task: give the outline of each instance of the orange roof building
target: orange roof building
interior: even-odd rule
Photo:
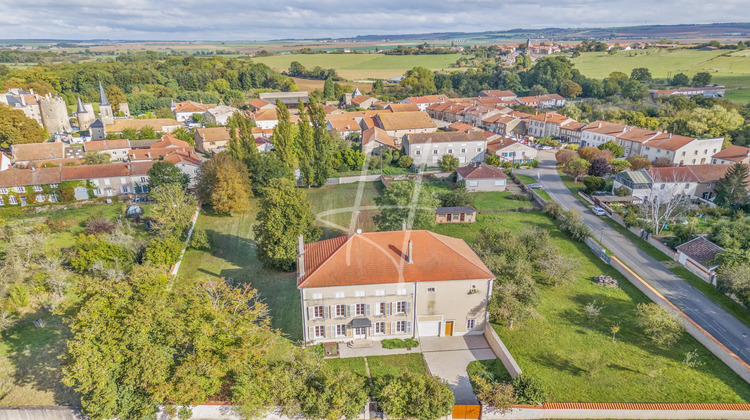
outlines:
[[[338,341],[481,334],[487,321],[486,301],[495,277],[478,256],[463,240],[422,230],[400,230],[383,232],[359,233],[302,245],[302,237],[298,251],[297,275],[303,308],[304,341],[311,343]]]

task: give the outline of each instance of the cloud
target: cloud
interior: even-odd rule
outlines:
[[[746,14],[748,0],[726,0],[719,4],[696,0],[625,0],[611,1],[581,0],[558,0],[554,2],[539,0],[382,0],[377,2],[358,0],[280,0],[276,1],[238,0],[113,0],[96,2],[85,0],[34,0],[22,1],[0,0],[0,38],[31,39],[77,39],[160,40],[259,40],[301,38],[345,37],[369,34],[395,34],[437,32],[473,32],[519,28],[624,26],[628,25],[731,22]]]

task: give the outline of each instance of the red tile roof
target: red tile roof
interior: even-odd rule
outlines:
[[[20,144],[12,145],[11,148],[13,158],[17,161],[31,161],[43,159],[60,159],[64,157],[64,144],[60,142],[47,142],[45,143],[38,143]]]
[[[741,162],[746,159],[750,156],[750,148],[742,146],[735,145],[731,145],[726,148],[720,151],[712,156],[713,158],[718,159],[736,162]]]
[[[395,283],[404,282],[465,280],[481,280],[495,278],[492,273],[475,253],[463,240],[421,230],[415,231],[397,231],[364,233],[325,240],[305,245],[304,259],[305,275],[298,280],[298,288]],[[412,241],[413,263],[408,265],[408,241]]]
[[[412,103],[404,104],[397,104],[389,104],[386,108],[391,110],[393,112],[415,112],[419,111],[418,105]],[[434,104],[430,106],[439,105],[439,104]],[[427,108],[430,109],[430,107]]]
[[[486,140],[482,131],[472,131],[470,132],[454,131],[448,132],[423,133],[409,134],[407,136],[407,141],[411,144],[438,143],[476,141]]]
[[[93,141],[85,142],[83,146],[86,151],[102,151],[116,149],[130,149],[130,141],[127,139],[115,139],[113,140],[109,140]]]
[[[699,180],[688,167],[655,167],[646,170],[655,183],[667,183],[678,182],[676,183],[685,182],[698,182]]]
[[[508,177],[501,169],[494,166],[483,164],[476,166],[466,166],[457,168],[456,171],[463,179],[490,179],[499,178],[503,179]]]

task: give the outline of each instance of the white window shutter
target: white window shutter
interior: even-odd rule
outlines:
[[[324,306],[324,319],[329,319],[330,317],[329,307],[328,306]]]
[[[396,323],[395,321],[390,323],[391,325],[391,330],[393,334],[396,334],[398,332],[396,327]]]
[[[353,335],[353,329],[349,328],[345,326],[344,327],[346,334],[347,337],[352,337]]]
[[[391,323],[387,322],[385,322],[385,334],[387,335],[391,334]]]
[[[370,304],[366,304],[365,307],[365,315],[368,316],[370,315]]]
[[[314,327],[310,326],[312,327],[308,327],[308,339],[311,341],[315,339]]]
[[[406,324],[406,329],[407,333],[411,333],[412,331],[411,326],[411,322],[407,321]]]
[[[314,308],[316,307],[309,307],[307,308],[307,312],[308,320],[309,320],[313,319],[314,315]]]
[[[328,337],[332,337],[331,327],[330,325],[326,325],[325,328],[325,336]]]
[[[404,313],[409,314],[411,310],[411,302],[407,301],[406,304],[406,312]]]

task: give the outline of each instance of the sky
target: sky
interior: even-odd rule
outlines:
[[[262,0],[0,0],[0,39],[103,39],[126,40],[248,40],[334,38],[376,34],[408,34],[438,32],[475,32],[520,28],[629,26],[647,24],[669,24],[749,21],[750,0],[632,0],[610,1],[586,0]]]

